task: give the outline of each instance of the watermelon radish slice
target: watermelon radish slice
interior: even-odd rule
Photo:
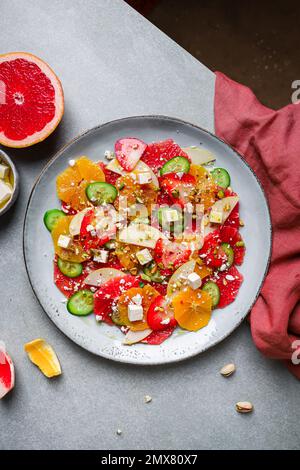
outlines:
[[[62,86],[57,76],[45,62],[32,54],[21,52],[0,55],[0,83],[1,87],[0,102],[0,144],[16,148],[26,147],[42,141],[52,133],[58,125],[62,118],[64,110],[64,98]]]
[[[113,306],[120,296],[123,293],[132,287],[138,287],[139,285],[140,279],[136,277],[129,275],[125,275],[127,276],[113,278],[102,285],[97,291],[94,296],[94,312],[96,316],[100,317],[103,321],[107,321],[108,323],[112,323],[109,315],[111,312]]]
[[[175,328],[173,327],[169,327],[169,328],[162,330],[153,331],[149,336],[145,338],[142,342],[147,344],[154,345],[159,345],[162,343],[171,336]]]
[[[243,281],[243,276],[239,272],[236,267],[232,266],[229,270],[223,272],[219,272],[214,275],[210,277],[210,280],[215,281],[218,286],[220,290],[220,300],[217,308],[222,308],[228,305],[234,301],[238,293],[240,287]]]
[[[176,156],[181,156],[186,158],[191,161],[187,154],[171,139],[163,141],[149,144],[146,149],[142,157],[142,161],[143,161],[153,170],[155,174],[159,174],[159,169],[168,161],[172,158]]]
[[[147,144],[140,140],[135,138],[125,138],[118,140],[115,144],[115,151],[116,157],[118,161],[124,170],[129,172],[133,170],[138,162],[142,156],[147,146]]]
[[[0,400],[8,393],[13,389],[15,382],[15,377],[14,366],[12,360],[6,351],[4,344],[0,341]]]

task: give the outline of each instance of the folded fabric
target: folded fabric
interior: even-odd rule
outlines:
[[[262,183],[269,202],[273,229],[273,242],[271,263],[269,271],[260,294],[251,312],[250,319],[252,336],[257,347],[262,353],[271,358],[285,360],[290,370],[300,379],[300,367],[294,359],[300,358],[300,161],[300,104],[291,104],[277,111],[267,108],[260,103],[250,89],[233,81],[221,73],[216,72],[215,106],[215,133],[243,155]],[[293,343],[297,339],[299,343]]]

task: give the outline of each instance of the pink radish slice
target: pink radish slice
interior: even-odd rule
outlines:
[[[12,360],[0,343],[0,399],[2,399],[7,393],[11,391],[14,386],[15,380],[14,366]]]
[[[115,144],[115,151],[116,157],[123,169],[127,171],[132,171],[142,156],[147,146],[147,144],[140,140],[135,138],[125,138],[118,140]]]

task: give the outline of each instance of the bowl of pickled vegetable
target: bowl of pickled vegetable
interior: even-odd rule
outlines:
[[[18,195],[19,189],[19,178],[18,173],[14,164],[8,155],[4,151],[0,150],[0,216],[7,212],[12,206],[16,200]]]

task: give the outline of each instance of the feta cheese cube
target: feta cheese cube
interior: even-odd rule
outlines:
[[[202,281],[201,282],[201,278],[197,273],[193,272],[189,274],[187,278],[188,284],[193,290],[194,290],[198,289],[201,285]]]
[[[102,263],[106,263],[108,259],[108,255],[109,255],[108,251],[104,250],[99,250],[96,252],[95,253],[93,257],[93,260],[96,262]]]
[[[210,222],[215,223],[221,224],[223,220],[223,212],[215,211],[212,210],[210,213],[209,220]]]
[[[178,211],[174,209],[166,209],[163,214],[167,222],[177,222],[179,219]]]
[[[2,179],[6,178],[9,174],[9,167],[3,164],[0,164],[0,178]]]
[[[149,184],[152,180],[152,176],[150,172],[140,172],[142,173],[138,173],[138,183],[141,184]]]
[[[136,257],[141,265],[144,265],[148,263],[153,259],[151,254],[149,250],[150,249],[144,248],[146,249],[141,250],[136,253]]]
[[[132,304],[134,303],[128,305],[128,317],[131,322],[139,321],[143,319],[143,307],[140,305]]]
[[[65,249],[68,249],[71,243],[72,239],[68,236],[64,235],[60,235],[58,239],[58,246]]]

